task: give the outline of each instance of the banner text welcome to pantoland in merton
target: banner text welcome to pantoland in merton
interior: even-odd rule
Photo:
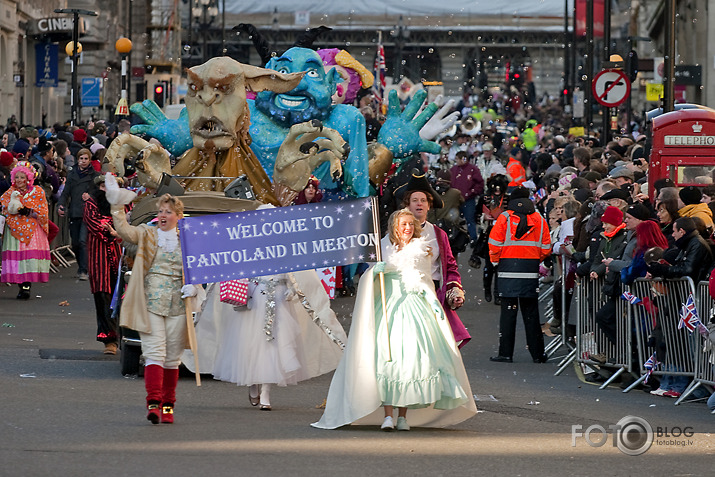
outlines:
[[[375,233],[373,217],[374,200],[370,198],[320,203],[196,217],[187,217],[181,220],[179,225],[186,283],[209,283],[283,273],[293,271],[376,260],[376,245],[379,241]]]

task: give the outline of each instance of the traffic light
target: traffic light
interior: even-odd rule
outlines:
[[[509,83],[510,85],[519,86],[523,85],[525,80],[524,76],[524,72],[522,68],[518,67],[514,67],[512,70]]]
[[[160,108],[164,108],[166,93],[165,88],[165,84],[162,82],[158,83],[155,83],[153,89],[153,100]]]
[[[626,62],[627,68],[627,73],[632,84],[637,79],[638,69],[638,63],[639,61],[637,53],[635,50],[631,50],[628,54]]]
[[[570,104],[570,96],[569,94],[570,92],[568,88],[563,88],[562,90],[561,97],[561,101],[562,105]]]

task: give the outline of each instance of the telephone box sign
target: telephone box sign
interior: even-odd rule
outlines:
[[[653,195],[656,181],[665,178],[672,180],[676,187],[690,186],[703,187],[712,183],[715,178],[715,110],[701,106],[695,106],[662,114],[652,119],[652,145],[649,163],[649,194]]]
[[[697,119],[695,122],[679,129],[680,134],[667,134],[663,136],[663,146],[683,146],[688,147],[711,146],[715,146],[715,136],[706,134],[703,130],[703,125]],[[690,132],[686,129],[691,129],[693,134],[682,134],[683,130]]]
[[[664,146],[715,146],[715,136],[694,136],[672,135],[670,136],[665,136],[664,141]]]

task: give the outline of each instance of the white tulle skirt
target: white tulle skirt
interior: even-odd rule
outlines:
[[[285,299],[287,289],[285,278],[277,277],[270,286],[265,278],[250,282],[249,286],[250,308],[244,307],[235,308],[220,301],[218,284],[208,289],[207,299],[196,327],[198,347],[199,365],[201,373],[211,372],[215,379],[235,383],[241,386],[256,384],[275,384],[282,386],[296,383],[335,370],[342,355],[342,344],[347,341],[344,331],[329,306],[329,300],[314,271],[301,272],[299,283],[303,295],[290,300]],[[187,367],[193,371],[193,358],[187,350],[183,360]],[[271,324],[266,323],[272,317]]]
[[[299,340],[300,329],[289,301],[282,299],[287,289],[284,283],[278,283],[273,297],[276,317],[273,324],[270,338],[266,333],[266,307],[270,299],[264,283],[259,283],[252,294],[252,308],[233,312],[233,316],[225,321],[223,335],[219,343],[219,350],[216,356],[213,372],[216,379],[235,383],[239,385],[246,385],[268,383],[281,385],[294,384],[307,377],[301,375],[303,358]]]

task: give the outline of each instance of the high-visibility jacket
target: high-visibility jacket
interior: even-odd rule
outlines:
[[[489,238],[489,247],[490,261],[498,264],[497,272],[500,295],[504,297],[529,297],[538,296],[539,265],[551,252],[551,243],[549,230],[547,222],[539,213],[535,211],[532,203],[524,209],[531,213],[525,214],[529,230],[518,240],[515,235],[520,219],[513,209],[513,205],[510,201],[509,209],[499,216],[491,231]],[[529,199],[519,199],[524,202]]]
[[[532,153],[538,144],[538,139],[537,134],[535,130],[531,128],[526,128],[522,134],[522,141],[526,150]]]
[[[509,161],[506,167],[508,176],[510,180],[508,187],[516,187],[522,185],[526,180],[526,172],[524,167],[519,160],[512,157],[510,157]]]

